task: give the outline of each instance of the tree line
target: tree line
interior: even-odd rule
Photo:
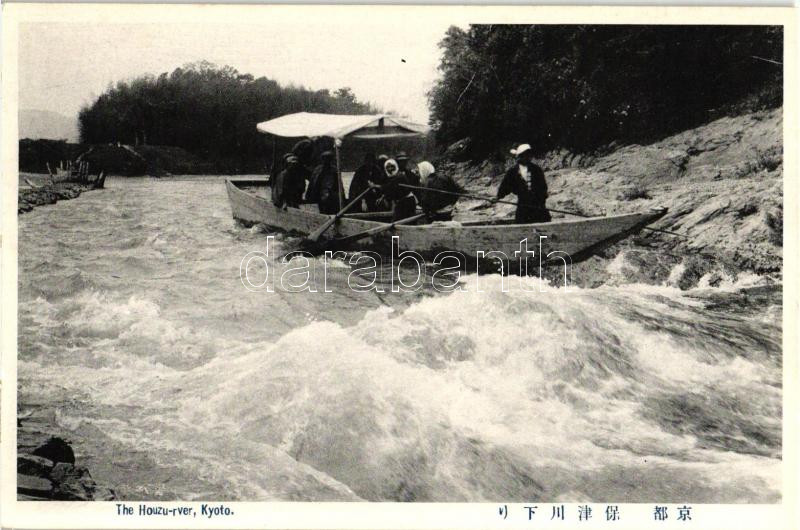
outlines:
[[[528,142],[540,153],[557,147],[587,152],[612,143],[644,143],[701,124],[730,112],[782,105],[782,65],[783,33],[780,26],[496,25],[471,25],[467,30],[451,26],[439,46],[443,52],[439,67],[441,77],[429,93],[431,120],[438,143],[446,145],[467,138],[471,157],[483,156],[515,142]]]
[[[181,147],[208,160],[215,160],[220,168],[232,171],[263,168],[266,160],[272,157],[271,145],[255,127],[257,123],[286,114],[300,111],[349,114],[373,113],[378,111],[369,104],[358,101],[350,88],[341,88],[331,93],[328,89],[314,91],[301,87],[280,85],[274,80],[240,73],[230,66],[219,66],[203,61],[189,64],[158,76],[144,75],[111,86],[93,102],[80,110],[78,118],[81,142],[87,144],[118,143],[137,145],[164,145]]]

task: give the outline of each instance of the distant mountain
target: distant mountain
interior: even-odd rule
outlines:
[[[56,112],[50,111],[30,109],[19,109],[19,138],[66,140],[70,142],[77,142],[79,137],[77,117],[69,117]]]

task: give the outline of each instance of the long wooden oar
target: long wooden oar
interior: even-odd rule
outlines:
[[[464,193],[453,192],[431,188],[404,184],[399,184],[399,186],[410,189],[436,192],[448,195],[500,203],[518,206],[518,202],[503,200],[484,196],[480,196]],[[530,205],[526,205],[527,208],[543,211],[544,210],[551,212],[560,213],[585,218],[598,217],[600,216],[589,215],[568,211],[550,208],[541,208]],[[643,227],[644,230],[663,233],[684,238],[688,238],[688,236],[681,234],[661,229],[647,227]]]
[[[332,217],[324,223],[317,229],[313,232],[305,239],[305,243],[315,243],[319,240],[323,233],[329,229],[334,224],[348,211],[362,199],[373,187],[369,187],[365,190]]]
[[[368,237],[373,236],[392,229],[398,225],[409,224],[427,216],[424,212],[413,216],[388,223],[382,225],[359,233],[330,240],[333,245],[339,245],[348,244]]]
[[[517,206],[518,202],[499,199],[486,196],[481,196],[464,193],[446,191],[433,188],[403,184],[398,185],[405,188],[427,191],[430,191],[449,195],[462,197],[506,204]],[[551,208],[542,208],[531,205],[525,205],[527,208],[542,211],[547,211],[583,217],[595,217],[574,212],[559,210]]]
[[[307,244],[303,247],[284,254],[283,261],[287,261],[299,255],[318,255],[323,253],[327,250],[357,241],[393,229],[396,225],[408,224],[427,216],[424,212],[410,217],[389,223],[381,223],[381,225],[368,230],[347,236],[320,241],[311,244]]]

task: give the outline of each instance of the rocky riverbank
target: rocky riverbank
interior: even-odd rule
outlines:
[[[54,414],[34,407],[20,412],[17,422],[17,491],[19,500],[66,500],[89,501],[96,500],[107,501],[117,499],[114,491],[97,484],[87,469],[79,464],[71,445],[56,428],[57,422]]]
[[[659,206],[668,208],[670,212],[654,226],[683,234],[684,238],[646,231],[607,250],[604,255],[579,265],[576,271],[587,271],[585,285],[613,282],[613,275],[650,283],[672,282],[683,288],[695,286],[702,281],[712,284],[750,274],[779,278],[782,272],[783,187],[782,130],[782,108],[733,117],[727,117],[664,139],[654,144],[623,146],[601,155],[575,155],[565,152],[552,153],[538,162],[545,168],[550,192],[548,207],[588,215],[612,215]],[[512,162],[508,159],[477,164],[445,162],[439,169],[452,175],[474,194],[495,195],[504,169]],[[498,204],[490,208],[478,201],[459,202],[460,213],[471,216],[510,215],[515,206]]]
[[[35,180],[43,181],[45,176],[39,175],[26,174],[26,176],[21,175],[21,179],[26,179],[38,187],[31,186],[26,182],[20,185],[18,195],[18,213],[21,214],[30,211],[35,207],[49,204],[53,204],[60,200],[66,200],[76,198],[83,192],[96,189],[96,185],[65,182],[56,183],[44,182],[41,184],[36,184]]]

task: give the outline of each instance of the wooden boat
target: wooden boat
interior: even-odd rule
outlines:
[[[482,250],[485,259],[493,251],[501,252],[515,261],[514,251],[520,251],[520,242],[527,238],[528,249],[544,256],[557,251],[568,254],[573,262],[582,260],[638,231],[663,216],[668,210],[662,208],[615,216],[556,220],[544,223],[515,224],[513,219],[409,225],[399,225],[373,238],[359,242],[359,248],[375,245],[388,248],[392,236],[398,236],[399,251],[411,250],[420,253],[423,257],[432,258],[442,252],[458,252],[471,259],[479,258],[478,252]],[[281,209],[274,206],[263,189],[267,186],[267,180],[248,180],[231,178],[226,180],[226,187],[234,218],[247,225],[258,224],[295,235],[308,235],[331,217],[310,209],[296,208]],[[340,237],[354,235],[386,224],[389,212],[374,214],[346,214],[329,231],[328,237]]]
[[[359,247],[376,246],[389,249],[393,236],[397,236],[399,251],[414,251],[426,258],[434,258],[442,252],[455,252],[472,259],[503,258],[496,253],[501,252],[512,261],[516,261],[515,251],[519,251],[523,240],[527,240],[527,249],[536,252],[536,259],[557,252],[567,254],[573,262],[580,261],[636,232],[664,215],[667,209],[655,209],[642,212],[606,217],[582,218],[530,224],[516,224],[513,219],[503,219],[456,223],[435,223],[397,226],[358,243]],[[341,205],[345,204],[339,157],[339,147],[345,139],[357,138],[370,140],[420,136],[426,133],[428,127],[389,115],[338,115],[301,112],[287,115],[257,124],[257,129],[263,133],[286,138],[325,137],[333,139]],[[260,224],[297,235],[309,235],[331,217],[317,212],[315,208],[276,208],[264,193],[256,193],[257,188],[267,186],[267,180],[227,179],[226,186],[234,218],[246,224]],[[346,214],[326,232],[326,237],[336,238],[357,235],[371,229],[386,227],[391,215],[387,212],[382,214]]]

